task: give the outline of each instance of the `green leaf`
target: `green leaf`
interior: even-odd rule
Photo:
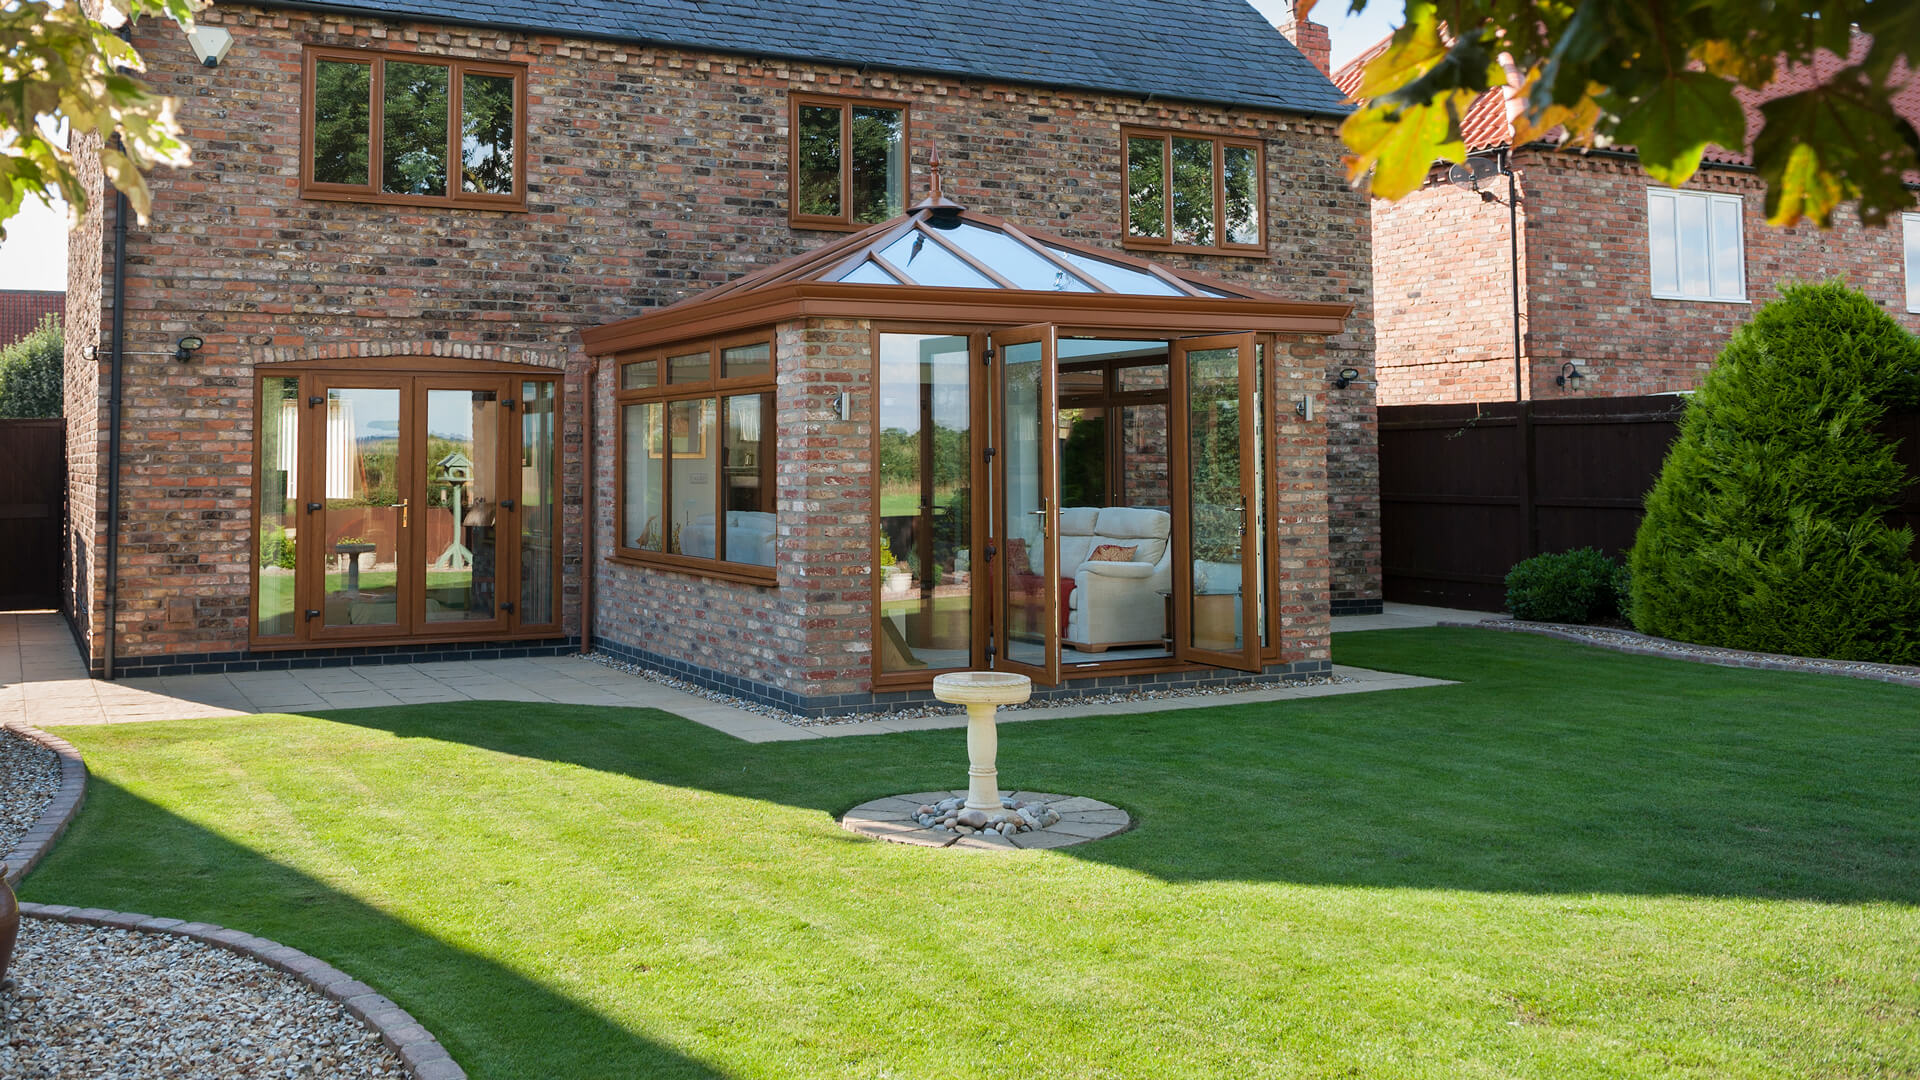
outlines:
[[[1920,170],[1920,134],[1894,110],[1888,93],[1859,66],[1839,71],[1828,83],[1763,104],[1764,125],[1753,145],[1754,166],[1767,184],[1766,212],[1771,223],[1784,226],[1808,218],[1827,228],[1834,208],[1845,199],[1857,199],[1860,219],[1867,224],[1883,224],[1891,214],[1915,206],[1914,194],[1902,181],[1902,173]]]
[[[1459,113],[1474,97],[1464,90],[1450,93],[1435,103],[1394,108],[1377,103],[1352,114],[1340,127],[1343,140],[1352,152],[1346,159],[1350,181],[1357,182],[1372,170],[1371,193],[1391,201],[1419,189],[1435,160],[1463,161],[1467,153],[1459,131]]]
[[[1616,128],[1616,138],[1635,147],[1646,172],[1659,183],[1677,187],[1690,179],[1699,166],[1705,146],[1713,144],[1737,150],[1746,146],[1746,117],[1727,80],[1702,72],[1680,71],[1665,79],[1622,116]]]

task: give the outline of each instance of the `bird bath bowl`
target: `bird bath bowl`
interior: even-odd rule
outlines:
[[[965,807],[972,810],[995,811],[1001,808],[996,766],[997,746],[995,716],[998,706],[1024,703],[1031,695],[1031,681],[1027,676],[1000,672],[961,672],[938,675],[933,682],[933,696],[944,702],[964,705],[968,712],[967,743],[970,762],[968,796]]]

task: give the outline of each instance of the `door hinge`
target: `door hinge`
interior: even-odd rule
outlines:
[[[992,543],[985,545],[985,557],[988,562],[991,562],[997,554],[997,549]]]
[[[319,502],[307,502],[305,506],[306,511],[310,513],[314,512],[318,512],[324,509],[324,505]]]
[[[305,620],[310,621],[320,616],[322,611],[316,609],[305,609],[303,613]]]
[[[514,510],[516,506],[515,500],[511,499],[501,499],[500,504],[501,508],[510,511]]]
[[[503,408],[510,411],[516,408],[516,402],[512,397],[503,398],[501,403]]]
[[[990,669],[996,656],[996,651],[993,644],[989,643],[985,650],[985,657],[987,665]]]
[[[991,446],[983,447],[983,461],[991,462],[997,453],[996,448]]]
[[[995,351],[994,347],[990,345],[984,349],[982,354],[983,358],[983,365],[987,365],[991,363],[994,357]]]
[[[514,603],[509,601],[499,603],[500,610],[512,615],[515,609]]]
[[[318,395],[308,396],[307,403],[309,408],[317,407],[325,402],[325,397]]]

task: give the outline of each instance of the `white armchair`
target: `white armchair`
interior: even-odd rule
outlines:
[[[1141,507],[1069,508],[1060,513],[1062,576],[1070,576],[1075,585],[1066,600],[1065,642],[1084,652],[1100,652],[1115,646],[1159,645],[1166,633],[1165,604],[1161,594],[1171,590],[1171,518],[1166,512]],[[1091,554],[1104,544],[1135,548],[1132,561],[1092,560]]]

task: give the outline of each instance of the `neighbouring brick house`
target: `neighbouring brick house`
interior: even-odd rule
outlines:
[[[65,296],[62,292],[36,290],[0,290],[0,347],[15,343],[39,327],[48,315],[59,317],[63,315]]]
[[[172,24],[148,20],[134,31],[152,83],[179,100],[195,164],[155,176],[152,223],[127,222],[123,250],[97,172],[71,264],[68,353],[72,531],[67,606],[95,671],[143,675],[594,648],[803,712],[872,708],[923,695],[936,669],[1009,664],[1070,688],[1324,670],[1329,610],[1379,606],[1373,403],[1366,381],[1334,389],[1341,368],[1373,369],[1367,207],[1339,175],[1340,93],[1243,3],[948,3],[456,4],[413,2],[222,5],[203,14],[201,48],[229,33],[230,51],[207,67]],[[117,453],[120,517],[110,538],[108,461]]]
[[[1496,169],[1510,164],[1517,191],[1521,379],[1516,381],[1513,252],[1507,178],[1495,171],[1474,188],[1449,182],[1446,168],[1435,169],[1424,188],[1395,203],[1373,203],[1378,402],[1383,405],[1509,400],[1519,397],[1626,396],[1693,389],[1731,332],[1786,283],[1840,276],[1872,296],[1911,329],[1920,330],[1920,214],[1907,214],[1883,228],[1864,228],[1849,206],[1836,212],[1831,230],[1804,225],[1781,229],[1764,223],[1764,187],[1745,152],[1710,147],[1700,172],[1677,193],[1651,182],[1630,152],[1562,151],[1547,143],[1513,147],[1504,87],[1477,98],[1462,123],[1469,152]],[[1738,92],[1747,110],[1749,139],[1758,131],[1764,101],[1819,84],[1844,65],[1842,59],[1823,52],[1812,66],[1788,69],[1763,93]],[[1895,101],[1900,113],[1920,125],[1920,80],[1910,80]],[[1335,82],[1350,92],[1383,43],[1341,68]],[[1852,64],[1871,41],[1856,34]]]

